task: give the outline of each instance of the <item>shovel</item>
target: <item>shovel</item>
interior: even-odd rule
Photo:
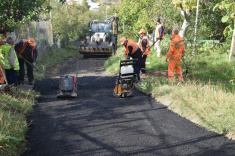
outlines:
[[[33,64],[28,61],[20,54],[18,56],[19,58],[24,60],[24,61],[30,65],[36,70],[42,74],[47,78],[52,81],[52,84],[50,85],[54,85],[56,82],[50,78],[50,77],[43,73],[40,69],[36,68]]]

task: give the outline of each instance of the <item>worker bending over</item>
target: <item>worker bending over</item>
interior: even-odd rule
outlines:
[[[142,52],[138,45],[138,44],[131,40],[128,40],[124,37],[120,39],[121,44],[124,46],[125,46],[125,51],[126,49],[125,55],[126,53],[126,59],[130,59],[131,56],[134,59],[138,59],[137,63],[138,64],[134,65],[134,69],[137,75],[138,80],[140,80],[140,71],[142,56]]]
[[[29,63],[26,62],[27,69],[27,73],[29,85],[33,85],[34,78],[33,71],[33,66],[35,66],[35,64],[37,57],[38,52],[37,49],[35,41],[33,38],[29,38],[28,40],[21,40],[20,42],[16,43],[15,48],[16,51],[19,59],[19,63],[20,67],[19,74],[20,83],[23,84],[24,84],[24,80],[25,74],[24,63],[26,59]]]
[[[147,36],[146,35],[145,36],[146,32],[144,29],[140,29],[140,32],[139,33],[142,39],[141,40],[139,43],[140,48],[142,52],[142,58],[141,67],[141,71],[142,73],[146,73],[146,67],[145,69],[146,65],[145,66],[147,55],[150,54],[150,49],[148,48],[150,48],[149,44],[149,40]]]
[[[181,67],[181,59],[184,55],[185,50],[185,46],[184,39],[178,35],[178,31],[177,29],[173,29],[172,32],[173,38],[170,43],[170,48],[166,56],[166,63],[169,58],[168,73],[168,80],[170,84],[174,79],[174,69],[176,69],[177,75],[179,81],[181,82],[185,81],[183,79]]]

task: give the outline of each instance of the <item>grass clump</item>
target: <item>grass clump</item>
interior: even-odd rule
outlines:
[[[0,94],[0,155],[13,155],[19,155],[23,149],[25,145],[26,141],[25,139],[25,135],[28,129],[27,121],[26,120],[27,116],[32,109],[35,102],[34,98],[38,95],[35,93],[18,92],[18,93],[13,96],[5,94]]]
[[[124,48],[119,48],[117,54],[113,56],[109,57],[109,58],[105,63],[104,65],[107,73],[114,74],[119,73],[120,67],[119,69],[120,65],[120,60],[124,60],[125,58],[124,54],[126,53],[123,52]]]

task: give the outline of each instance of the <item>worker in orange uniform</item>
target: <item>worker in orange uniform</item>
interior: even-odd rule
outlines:
[[[178,35],[178,31],[177,29],[173,29],[172,32],[173,38],[170,43],[170,48],[166,56],[166,63],[169,58],[168,73],[168,81],[171,83],[174,79],[174,69],[176,69],[177,75],[179,81],[181,82],[185,81],[183,79],[181,67],[181,59],[184,55],[185,49],[184,39]]]
[[[161,45],[160,43],[164,36],[164,26],[161,24],[160,19],[161,18],[156,18],[155,20],[156,26],[153,33],[153,41],[156,43],[155,46],[157,49],[157,57],[160,57],[161,53]]]
[[[137,75],[137,79],[140,80],[140,71],[142,56],[142,52],[138,45],[138,44],[131,40],[128,40],[124,37],[120,39],[121,44],[124,46],[125,46],[126,51],[125,55],[126,53],[126,59],[130,59],[131,56],[134,59],[138,59],[137,63],[138,64],[134,65],[134,69]]]
[[[146,32],[144,29],[140,29],[139,33],[142,39],[141,40],[139,43],[139,46],[142,52],[142,58],[141,67],[141,71],[142,73],[146,73],[146,69],[145,67],[147,66],[145,66],[147,55],[150,54],[149,45],[149,40],[147,36],[146,35],[145,36]]]
[[[22,40],[15,44],[15,50],[17,53],[19,59],[19,63],[20,67],[19,74],[20,84],[24,84],[25,70],[24,66],[25,62],[26,62],[27,69],[27,73],[29,85],[33,85],[34,77],[33,72],[33,68],[35,65],[36,60],[37,58],[38,52],[36,44],[34,39],[32,38],[27,39],[29,40]],[[27,63],[25,60],[26,60],[30,63]]]

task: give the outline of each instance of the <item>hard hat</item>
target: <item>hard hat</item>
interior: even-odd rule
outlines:
[[[160,22],[160,18],[158,16],[156,19],[155,17],[155,22]]]
[[[139,34],[144,33],[145,34],[146,33],[144,29],[140,29]]]
[[[35,40],[33,38],[29,38],[28,41],[28,43],[31,44],[29,45],[33,47],[36,46]]]
[[[126,40],[126,38],[124,37],[120,39],[121,44],[123,45]]]

